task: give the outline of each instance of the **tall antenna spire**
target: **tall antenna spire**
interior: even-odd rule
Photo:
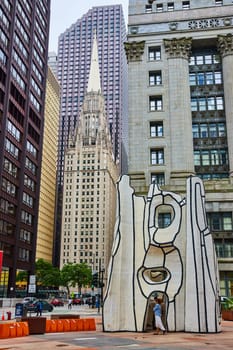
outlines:
[[[100,79],[100,75],[98,59],[98,49],[97,44],[96,29],[94,32],[94,36],[93,43],[91,61],[90,70],[88,83],[87,92],[91,92],[92,91],[96,92],[101,91]]]

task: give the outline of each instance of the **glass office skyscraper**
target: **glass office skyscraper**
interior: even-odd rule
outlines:
[[[50,0],[0,0],[0,7],[0,248],[3,252],[3,269],[1,275],[1,296],[15,296],[15,283],[17,271],[22,270],[33,274],[35,261],[37,233],[38,211],[40,188],[41,165],[44,121],[45,88],[46,84],[49,26],[50,14]]]

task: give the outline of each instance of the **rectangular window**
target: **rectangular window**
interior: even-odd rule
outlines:
[[[151,154],[150,152],[151,160],[151,165],[159,165],[164,164],[164,150],[162,149],[151,149]]]
[[[193,138],[199,138],[199,128],[198,124],[193,124],[192,126],[192,130]]]
[[[145,12],[147,13],[151,13],[152,11],[152,5],[150,4],[146,4],[145,7]]]
[[[153,183],[153,182],[159,185],[164,185],[165,183],[165,178],[164,173],[152,173],[151,176],[151,183]]]
[[[161,71],[150,71],[149,74],[149,85],[152,86],[157,85],[161,85],[162,83],[162,78]]]
[[[174,4],[175,3],[171,2],[167,4],[167,10],[170,11],[174,11]]]
[[[161,111],[162,109],[162,96],[150,96],[149,99],[149,110],[152,111]]]
[[[8,180],[4,178],[2,178],[2,190],[6,192],[12,196],[15,197],[16,195],[16,186]]]
[[[230,231],[233,229],[232,222],[232,212],[210,212],[212,213],[207,213],[207,220],[211,231]]]
[[[159,122],[153,122],[155,121],[151,122],[150,123],[150,136],[153,137],[162,137],[163,135],[163,122],[157,121]]]
[[[27,151],[32,154],[36,159],[37,157],[37,150],[34,145],[33,146],[31,142],[27,140],[26,147]]]
[[[196,74],[194,73],[190,73],[189,76],[189,82],[190,86],[196,86],[197,85],[196,82]]]
[[[11,161],[6,158],[4,158],[4,170],[8,172],[11,175],[16,178],[17,178],[18,173],[18,169],[16,165],[11,162]]]
[[[203,138],[207,138],[208,136],[207,124],[200,124],[200,137]]]
[[[6,151],[10,153],[14,158],[19,159],[19,149],[8,139],[6,139],[5,142],[5,147]]]
[[[189,9],[190,7],[190,1],[183,1],[182,4],[182,8],[185,9]]]
[[[158,12],[162,12],[163,10],[163,4],[157,4],[156,7],[156,11]]]
[[[161,48],[159,47],[149,47],[148,54],[149,61],[160,60],[161,60]]]

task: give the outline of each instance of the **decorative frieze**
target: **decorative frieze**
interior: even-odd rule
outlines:
[[[224,35],[219,35],[218,38],[218,49],[221,54],[223,57],[228,55],[232,55],[233,53],[233,35],[229,33],[230,34]]]
[[[124,45],[127,58],[127,60],[128,62],[133,61],[140,61],[142,60],[142,56],[144,52],[145,42],[146,41],[142,41],[138,42],[134,41],[135,42],[126,42]]]
[[[179,39],[175,38],[170,40],[168,39],[164,39],[164,42],[165,50],[171,58],[176,58],[181,57],[179,58],[189,59],[190,54],[191,50],[192,42],[192,38],[181,38]]]

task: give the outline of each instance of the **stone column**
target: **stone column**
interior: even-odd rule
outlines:
[[[188,61],[191,48],[192,38],[183,38],[177,39],[175,38],[170,40],[166,39],[164,41],[165,50],[167,54],[168,64],[169,113],[170,125],[170,141],[171,173],[171,183],[184,185],[186,177],[194,173],[194,164],[192,130],[192,123],[191,104],[189,80],[189,68]]]
[[[229,162],[229,176],[233,179],[233,136],[232,138],[233,132],[233,37],[231,33],[226,35],[218,35],[218,49],[222,56],[223,81],[224,85],[224,94],[225,110],[227,133],[228,150]]]
[[[145,83],[143,78],[145,75],[145,65],[143,62],[143,57],[145,53],[145,41],[135,41],[131,42],[126,42],[124,45],[128,63],[128,135],[129,139],[128,152],[129,150],[128,159],[128,171],[131,180],[131,184],[135,190],[137,192],[141,191],[141,187],[146,189],[146,181],[144,168],[145,170],[147,166],[147,158],[145,155],[145,146],[138,142],[142,137],[143,128],[142,119],[147,109],[147,97],[145,89]]]

